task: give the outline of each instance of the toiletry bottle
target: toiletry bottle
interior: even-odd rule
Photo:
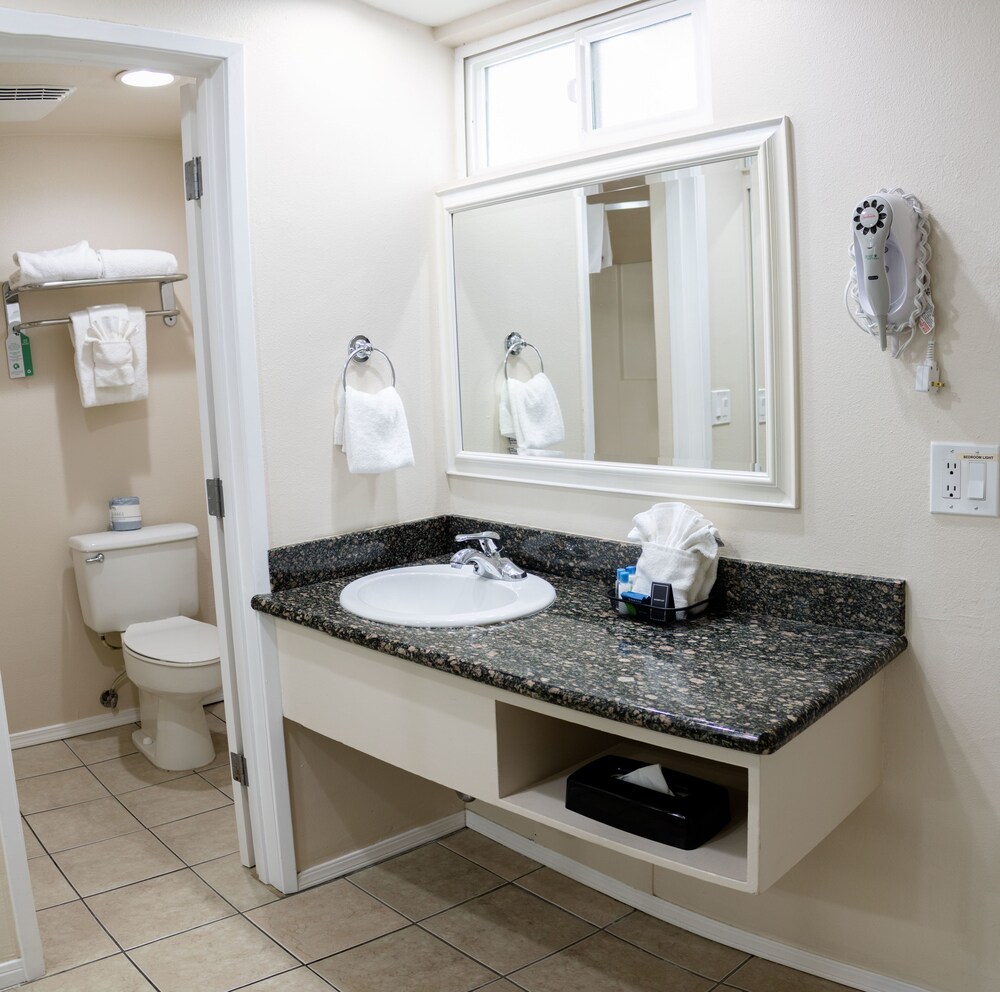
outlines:
[[[616,605],[617,611],[621,614],[627,614],[628,610],[627,605],[620,601],[622,593],[629,589],[627,569],[622,568],[617,569],[616,596],[620,600]]]

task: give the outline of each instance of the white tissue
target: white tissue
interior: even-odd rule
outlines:
[[[661,767],[657,764],[651,764],[637,769],[627,774],[614,776],[622,781],[627,782],[661,793],[671,796],[675,795],[667,783]]]

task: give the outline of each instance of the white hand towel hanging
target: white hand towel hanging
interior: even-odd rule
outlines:
[[[675,607],[681,607],[700,602],[708,597],[717,576],[718,548],[722,544],[716,527],[693,508],[679,501],[657,504],[633,518],[633,528],[628,535],[628,540],[640,542],[643,549],[636,567],[635,591],[647,596],[650,592],[652,582],[668,582],[672,585]]]
[[[335,423],[334,434],[335,443],[341,445],[347,457],[348,471],[357,474],[375,474],[412,466],[414,461],[407,421],[401,398],[394,387],[389,386],[375,393],[366,393],[347,385]]]
[[[89,407],[143,400],[148,396],[146,318],[144,309],[115,305],[93,307],[70,313],[70,334],[74,349],[74,360],[82,405]]]
[[[562,441],[565,436],[563,420],[557,396],[551,382],[543,372],[539,372],[526,382],[512,378],[504,381],[508,391],[509,408],[514,434],[519,448],[547,448]]]

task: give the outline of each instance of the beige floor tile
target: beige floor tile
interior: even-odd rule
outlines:
[[[715,986],[713,982],[692,974],[605,933],[598,933],[583,941],[511,975],[511,980],[529,992],[665,992],[707,992]]]
[[[539,867],[538,863],[512,850],[473,830],[464,829],[439,841],[444,846],[471,860],[504,879],[511,880],[533,871]]]
[[[118,948],[97,922],[82,901],[77,901],[39,911],[36,915],[41,936],[44,961],[47,975],[62,971],[117,953]]]
[[[181,869],[185,864],[148,831],[141,830],[135,833],[55,854],[54,860],[81,896],[85,897]]]
[[[133,753],[138,751],[131,738],[138,724],[130,723],[123,726],[100,731],[67,739],[66,743],[86,765]]]
[[[79,898],[76,892],[50,857],[46,856],[30,860],[28,867],[36,911],[69,902]]]
[[[152,833],[189,866],[216,859],[239,850],[239,845],[233,806],[230,804],[211,811],[153,828]]]
[[[225,702],[218,702],[205,707],[206,713],[217,717],[220,721],[225,722],[226,718],[225,711]]]
[[[238,854],[233,854],[195,866],[194,871],[216,891],[240,911],[244,912],[279,900],[283,896],[278,891],[258,880],[252,870],[242,865]]]
[[[229,804],[227,798],[197,775],[191,775],[124,794],[118,800],[147,827],[153,827],[208,811]]]
[[[225,764],[199,772],[200,776],[231,799],[233,799],[234,794],[233,789],[234,784],[230,765]]]
[[[352,875],[349,880],[413,921],[421,920],[504,884],[504,880],[465,858],[437,844],[429,844]]]
[[[630,907],[549,868],[545,867],[518,879],[517,884],[572,913],[599,927],[603,927],[627,915],[632,911]]]
[[[293,970],[253,985],[245,992],[331,992],[331,986],[307,967],[301,966]]]
[[[34,858],[46,856],[45,850],[25,820],[22,817],[22,826],[26,855],[29,860]]]
[[[247,913],[247,917],[305,963],[315,961],[405,926],[410,922],[345,880],[341,879],[289,897]]]
[[[30,985],[30,992],[154,992],[153,988],[137,969],[122,953],[115,955],[61,974],[43,978]]]
[[[85,901],[105,929],[126,950],[235,915],[234,908],[188,868],[177,872],[160,876],[90,897]]]
[[[482,988],[482,992],[523,992],[523,990],[506,979],[502,979]]]
[[[110,795],[86,768],[80,767],[36,776],[20,780],[17,784],[18,799],[21,811],[25,815],[82,803]]]
[[[226,734],[226,725],[224,720],[212,713],[206,707],[206,720],[210,733]]]
[[[810,975],[758,958],[753,958],[727,979],[724,987],[741,990],[743,992],[849,992],[848,988],[840,984]]]
[[[344,992],[469,992],[494,978],[495,974],[417,926],[411,926],[313,964],[313,970]]]
[[[63,741],[56,741],[12,750],[12,756],[16,780],[66,769],[81,765],[81,761]]]
[[[47,851],[54,853],[128,834],[142,829],[142,825],[114,798],[110,797],[74,806],[33,814],[26,817],[27,822]]]
[[[129,952],[129,956],[160,992],[227,992],[295,968],[299,964],[294,958],[242,917],[237,916],[146,945]]]
[[[189,771],[167,771],[156,767],[140,753],[131,754],[95,763],[89,766],[91,771],[112,794],[119,795],[189,775]]]
[[[607,928],[609,932],[647,951],[689,970],[718,982],[751,957],[745,953],[694,934],[640,912],[635,912]]]
[[[506,974],[561,949],[593,932],[594,928],[581,920],[513,885],[507,885],[424,921],[422,925],[460,950],[501,974]]]

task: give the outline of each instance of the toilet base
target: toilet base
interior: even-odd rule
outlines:
[[[215,749],[201,702],[202,696],[165,696],[146,692],[140,689],[140,728],[132,733],[133,744],[156,767],[170,771],[192,770],[210,764],[215,757]]]

